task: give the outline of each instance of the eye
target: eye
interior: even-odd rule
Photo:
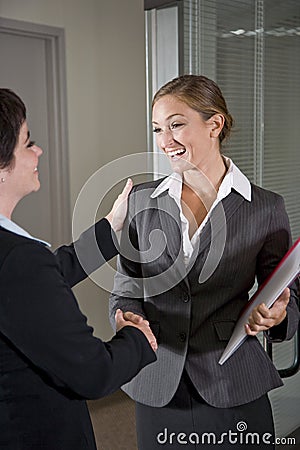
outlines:
[[[170,127],[171,129],[175,129],[182,126],[184,124],[179,122],[175,122],[173,123],[172,123]]]
[[[161,130],[162,129],[158,127],[154,127],[156,128],[153,128],[153,133],[159,133]]]
[[[35,141],[29,141],[28,145],[27,143],[27,148],[30,148],[34,146],[35,145]]]

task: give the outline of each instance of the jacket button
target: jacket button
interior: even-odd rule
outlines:
[[[185,332],[181,332],[180,334],[179,332],[179,339],[181,342],[185,342],[187,337],[186,333]]]
[[[188,294],[184,294],[183,298],[183,302],[185,302],[185,303],[189,302],[190,298],[189,298]]]

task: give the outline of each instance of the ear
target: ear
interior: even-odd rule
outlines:
[[[221,114],[214,114],[208,121],[208,123],[210,127],[210,137],[212,137],[217,138],[221,132],[223,128],[225,120],[223,115]]]

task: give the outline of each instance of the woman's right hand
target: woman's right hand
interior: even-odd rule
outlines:
[[[149,322],[138,315],[130,312],[123,313],[121,309],[117,309],[115,316],[116,324],[116,329],[117,331],[121,330],[124,326],[132,326],[137,328],[144,333],[149,343],[154,351],[156,351],[158,347],[156,339],[150,328]]]
[[[126,183],[126,184],[121,193],[115,201],[112,208],[110,212],[105,218],[110,222],[111,226],[115,232],[119,231],[122,229],[125,218],[126,218],[128,206],[128,197],[133,185],[133,181],[129,178]]]

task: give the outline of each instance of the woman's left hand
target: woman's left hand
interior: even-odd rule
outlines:
[[[105,218],[110,222],[111,226],[115,232],[119,231],[122,229],[125,218],[127,214],[128,202],[128,196],[131,190],[133,185],[133,181],[129,178],[123,190],[114,203],[112,208],[110,212]]]
[[[279,296],[270,309],[263,303],[257,306],[252,312],[245,327],[247,335],[256,336],[259,332],[267,330],[272,327],[278,325],[285,319],[286,315],[286,309],[289,302],[290,296],[290,289],[286,288],[280,296]]]

